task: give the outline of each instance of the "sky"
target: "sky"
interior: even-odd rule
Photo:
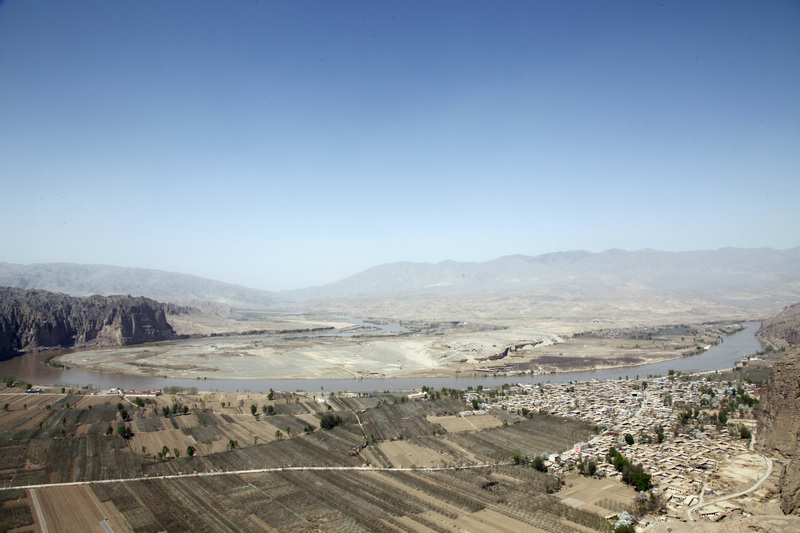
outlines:
[[[800,1],[751,2],[474,1],[310,2],[107,1],[33,2],[13,0],[0,2],[0,262],[105,264],[180,272],[267,290],[289,290],[334,282],[374,266],[394,262],[487,261],[509,254],[533,255],[568,250],[708,250],[727,247],[788,249],[800,245]]]

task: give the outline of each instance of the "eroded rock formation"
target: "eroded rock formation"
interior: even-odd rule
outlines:
[[[2,287],[0,291],[0,354],[32,351],[55,347],[128,345],[169,339],[175,337],[175,332],[167,321],[162,304],[148,298],[127,296],[93,296],[80,298],[39,290],[26,290]]]
[[[800,514],[800,346],[796,345],[800,337],[800,305],[797,304],[787,308],[776,317],[765,322],[757,334],[771,345],[786,348],[786,355],[776,363],[770,375],[762,387],[760,403],[757,412],[759,445],[766,454],[778,454],[791,460],[783,471],[780,482],[781,498],[781,507],[785,514]]]
[[[800,303],[787,307],[778,315],[763,322],[756,334],[758,337],[778,348],[786,347],[800,344]]]

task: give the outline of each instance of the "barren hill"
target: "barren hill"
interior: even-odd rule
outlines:
[[[582,251],[562,252],[533,257],[520,255],[507,256],[483,263],[462,263],[450,261],[435,264],[402,262],[378,266],[333,284],[293,292],[288,295],[318,309],[377,314],[391,310],[392,316],[402,318],[451,315],[461,319],[482,319],[492,316],[515,317],[551,317],[555,320],[592,320],[599,316],[649,316],[654,319],[674,320],[766,317],[800,299],[800,247],[787,250],[726,248],[713,251],[676,252],[610,250],[600,253]]]
[[[781,296],[787,294],[800,295],[800,248],[787,250],[726,248],[714,251],[670,252],[643,250],[630,252],[616,249],[598,253],[582,251],[561,252],[536,256],[512,255],[481,263],[446,261],[437,264],[402,262],[377,266],[333,284],[296,291],[291,295],[301,298],[346,298],[376,296],[418,295],[444,295],[448,296],[484,294],[533,293],[561,287],[576,288],[588,294],[608,295],[617,291],[630,289],[678,295],[695,295],[700,294],[733,297],[738,293]]]
[[[128,294],[147,297],[163,302],[186,302],[195,300],[215,302],[244,307],[270,305],[274,299],[274,294],[268,292],[185,274],[138,268],[128,268],[104,265],[87,265],[67,263],[48,263],[27,265],[0,263],[0,285],[28,289],[38,289],[63,293],[73,296]]]

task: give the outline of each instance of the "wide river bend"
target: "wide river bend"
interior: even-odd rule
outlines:
[[[0,376],[10,376],[36,384],[62,386],[72,388],[88,386],[98,389],[118,387],[125,389],[155,389],[170,386],[195,387],[200,390],[231,392],[268,392],[270,388],[282,391],[303,391],[311,393],[335,391],[368,392],[413,390],[426,386],[433,389],[450,388],[463,389],[469,386],[496,387],[505,383],[558,383],[572,380],[579,381],[615,379],[622,376],[639,377],[666,375],[670,369],[686,373],[731,369],[742,357],[754,354],[764,348],[754,335],[761,323],[746,321],[744,330],[723,338],[723,342],[698,355],[652,364],[592,371],[568,372],[530,376],[506,375],[492,376],[483,375],[454,377],[333,379],[199,380],[141,376],[95,372],[79,369],[58,369],[44,364],[45,358],[59,352],[28,353],[0,363]]]

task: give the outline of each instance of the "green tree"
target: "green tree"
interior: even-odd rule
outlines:
[[[196,449],[192,446],[191,445],[187,447],[186,451],[186,455],[190,457],[193,457],[196,451]]]
[[[624,468],[622,472],[622,478],[624,482],[634,487],[637,491],[641,492],[649,490],[652,486],[652,477],[650,474],[646,473],[642,464],[636,464],[634,465],[629,465]]]
[[[520,451],[521,450],[514,450],[512,456],[513,463],[518,465],[521,463],[522,459],[522,455]]]
[[[629,433],[624,436],[625,443],[629,445],[633,445],[634,443],[634,437],[630,434]]]
[[[257,413],[257,405],[252,403],[250,407],[251,415],[255,416]]]
[[[544,457],[541,455],[534,455],[531,461],[531,466],[536,470],[542,472],[546,472],[547,470],[545,463]]]
[[[608,451],[606,455],[606,458],[607,462],[611,464],[616,456],[618,452],[615,447],[611,446]]]
[[[739,428],[740,438],[743,439],[750,439],[751,437],[751,432],[747,427],[742,424],[740,424],[738,430]]]
[[[328,430],[342,423],[342,419],[340,415],[335,415],[332,413],[326,413],[321,416],[320,425],[321,429],[325,429]]]

